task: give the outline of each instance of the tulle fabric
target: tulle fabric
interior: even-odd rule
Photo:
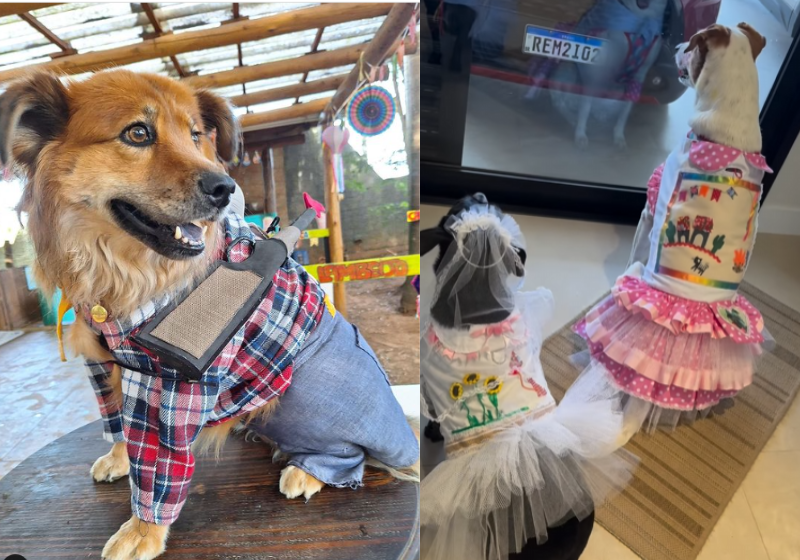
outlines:
[[[716,338],[706,333],[695,334],[685,333],[676,334],[638,313],[633,313],[615,303],[612,295],[599,305],[574,327],[577,333],[598,347],[593,353],[600,352],[618,364],[631,369],[641,376],[663,385],[673,386],[692,391],[741,390],[752,382],[755,362],[762,352],[760,344],[740,344],[729,338]]]
[[[478,205],[448,218],[445,228],[452,232],[455,239],[441,259],[443,266],[437,274],[436,288],[431,303],[432,309],[444,309],[453,326],[458,328],[483,323],[487,316],[507,316],[515,308],[516,294],[524,281],[524,268],[518,251],[525,249],[525,242],[518,225],[511,217],[502,214],[495,207],[487,205]],[[476,305],[476,299],[480,299],[480,305]]]
[[[687,392],[676,387],[660,385],[645,378],[641,378],[639,385],[626,378],[623,372],[621,381],[619,373],[612,372],[613,363],[603,356],[594,356],[589,360],[590,352],[585,352],[572,357],[574,362],[582,362],[584,357],[588,363],[578,378],[579,382],[588,382],[601,387],[604,392],[618,395],[620,400],[623,413],[623,424],[618,443],[623,445],[638,432],[652,433],[657,429],[671,431],[680,425],[688,425],[715,414],[722,414],[734,405],[734,398],[738,391],[707,391]],[[687,408],[682,403],[687,399],[694,399],[694,404]],[[628,374],[636,376],[630,369]]]
[[[764,325],[763,318],[760,313],[744,296],[736,295],[732,301],[726,301],[710,303],[691,300],[663,292],[650,286],[642,280],[634,276],[625,275],[618,279],[612,291],[615,302],[629,311],[642,314],[649,320],[675,333],[709,334],[715,338],[730,338],[739,343],[762,342]],[[742,330],[724,317],[733,308],[737,308],[748,326],[748,330]],[[599,306],[588,313],[587,318],[591,319],[591,315],[599,310]]]
[[[451,455],[423,480],[421,514],[423,549],[422,560],[506,560],[509,553],[518,552],[530,538],[542,543],[547,540],[547,530],[573,517],[581,520],[627,484],[637,463],[635,457],[617,448],[624,429],[619,392],[595,378],[583,377],[569,391],[554,413],[520,424],[507,426],[491,439]]]

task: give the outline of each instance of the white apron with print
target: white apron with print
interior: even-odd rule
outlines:
[[[707,144],[705,157],[711,160],[701,166],[692,162],[689,154],[695,139],[693,135],[684,140],[679,148],[671,153],[665,163],[650,239],[650,253],[644,276],[646,282],[659,290],[692,300],[707,302],[729,300],[734,297],[743,278],[755,240],[757,225],[757,217],[764,171],[750,162],[742,152],[721,169],[712,171],[704,170],[714,168],[715,150],[730,150],[723,146]],[[723,156],[722,161],[731,159]]]

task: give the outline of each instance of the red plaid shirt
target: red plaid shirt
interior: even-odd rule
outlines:
[[[284,392],[291,383],[293,361],[307,337],[317,325],[324,310],[324,295],[319,284],[298,264],[290,258],[274,277],[272,285],[266,297],[205,373],[200,384],[181,381],[177,371],[162,363],[153,353],[134,343],[130,338],[161,309],[169,303],[169,298],[148,302],[129,317],[109,319],[103,323],[93,322],[86,308],[81,310],[92,328],[103,337],[116,362],[123,366],[123,400],[121,409],[111,398],[111,391],[106,382],[115,362],[86,362],[104,421],[104,438],[114,442],[126,442],[131,465],[132,508],[135,515],[146,521],[166,525],[175,521],[186,499],[194,465],[191,445],[203,427],[213,425],[261,407]],[[224,221],[226,247],[230,247],[230,262],[241,262],[250,255],[251,246],[241,238],[254,239],[250,229],[241,217],[230,215]]]

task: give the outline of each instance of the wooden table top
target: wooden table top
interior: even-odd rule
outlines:
[[[198,458],[189,496],[179,519],[172,527],[166,553],[158,560],[203,560],[207,559],[244,560],[404,560],[419,557],[419,486],[411,483],[398,481],[385,473],[367,469],[364,487],[355,490],[326,487],[306,504],[303,499],[288,500],[277,490],[281,465],[272,463],[268,446],[232,437],[226,444],[219,462],[210,457]],[[95,483],[88,472],[95,459],[109,450],[109,444],[103,440],[100,420],[73,432],[46,446],[15,468],[0,481],[0,559],[17,553],[29,560],[97,560],[107,539],[130,517],[130,489],[126,478],[112,483]]]

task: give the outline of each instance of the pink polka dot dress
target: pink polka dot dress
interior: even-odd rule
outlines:
[[[646,263],[635,262],[617,280],[609,296],[592,308],[572,329],[587,341],[592,359],[584,375],[603,376],[606,383],[634,398],[639,410],[649,410],[638,421],[649,421],[649,427],[661,426],[674,427],[682,418],[693,420],[708,413],[717,403],[733,397],[752,382],[756,361],[763,351],[765,328],[761,313],[737,291],[754,242],[760,183],[764,171],[771,171],[760,153],[749,153],[701,139],[691,133],[648,180],[647,209],[653,224],[649,235],[650,253]]]

